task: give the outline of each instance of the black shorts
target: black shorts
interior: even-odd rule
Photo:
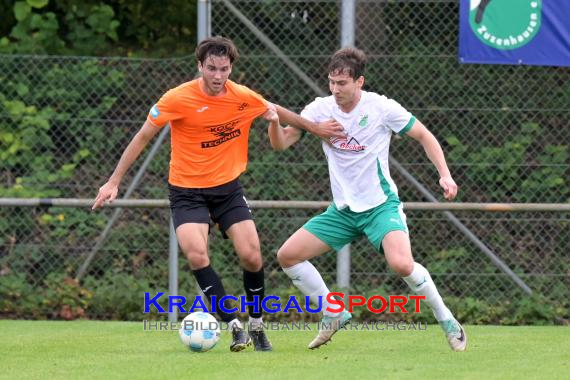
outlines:
[[[247,204],[243,190],[238,178],[226,184],[210,188],[185,188],[174,186],[169,183],[169,198],[174,227],[175,229],[182,224],[187,223],[210,223],[210,219],[217,224],[225,237],[225,233],[230,226],[238,222],[245,220],[253,220],[253,216]]]

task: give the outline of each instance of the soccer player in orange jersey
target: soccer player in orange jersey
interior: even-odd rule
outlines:
[[[226,294],[220,278],[210,265],[207,246],[210,219],[220,226],[221,231],[231,239],[243,269],[243,281],[248,302],[258,299],[257,310],[249,305],[249,333],[245,332],[235,314],[225,312],[217,307],[219,317],[231,327],[233,339],[229,350],[239,352],[253,343],[256,351],[269,351],[273,348],[260,326],[262,321],[261,302],[264,296],[264,273],[259,240],[253,219],[238,178],[246,169],[248,154],[248,138],[251,125],[254,119],[261,116],[274,123],[279,120],[325,138],[344,135],[340,124],[331,121],[315,124],[284,108],[267,102],[261,95],[228,79],[238,55],[237,49],[231,40],[221,37],[213,37],[200,42],[195,51],[201,77],[169,90],[151,109],[143,126],[128,145],[111,177],[99,190],[93,210],[115,200],[121,179],[149,142],[169,122],[171,127],[171,155],[169,175],[169,193],[170,205],[178,242],[202,291],[212,302],[212,295],[219,301]]]

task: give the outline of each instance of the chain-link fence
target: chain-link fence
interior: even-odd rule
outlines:
[[[566,68],[458,64],[458,1],[436,1],[359,1],[356,10],[356,44],[369,54],[365,88],[394,98],[418,117],[442,142],[450,167],[460,187],[460,201],[566,203],[570,197],[568,147],[569,131],[570,70]],[[195,76],[194,56],[168,60],[32,56],[0,56],[0,197],[93,197],[112,171],[126,145],[143,122],[150,107],[166,90]],[[125,209],[79,284],[71,280],[93,247],[113,210],[94,213],[81,208],[0,208],[0,313],[5,316],[50,317],[140,318],[143,292],[168,290],[168,209]],[[340,4],[336,1],[230,1],[212,1],[212,32],[234,38],[242,54],[231,78],[253,88],[272,101],[298,111],[318,94],[259,35],[271,41],[325,93],[327,89],[326,60],[340,45]],[[479,322],[509,320],[508,305],[519,300],[524,293],[439,212],[407,211],[415,258],[428,267],[445,298],[453,300],[460,316]],[[454,214],[533,289],[563,308],[568,306],[569,264],[568,213],[505,213],[460,212]],[[250,136],[250,165],[242,181],[250,200],[330,200],[327,166],[318,139],[308,135],[287,152],[273,152],[267,141],[265,123],[257,121]],[[280,270],[274,256],[279,246],[315,212],[304,210],[257,210],[255,214],[267,270],[269,293],[292,291],[290,282]],[[407,292],[402,282],[387,269],[385,262],[363,238],[352,246],[352,293]],[[391,151],[396,160],[432,193],[438,196],[437,173],[418,144],[405,138],[394,138]],[[210,246],[213,265],[222,275],[230,292],[242,292],[240,271],[230,243],[213,232]],[[165,198],[169,148],[163,145],[147,170],[133,198]],[[402,201],[425,201],[420,191],[392,167]],[[329,283],[335,283],[336,254],[328,254],[314,261]],[[195,287],[184,259],[180,259],[180,294],[194,294]],[[123,181],[123,192],[136,170],[136,166]],[[253,28],[243,23],[243,17],[252,22]],[[529,315],[536,310],[527,305]]]

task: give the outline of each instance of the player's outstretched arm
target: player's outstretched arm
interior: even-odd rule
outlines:
[[[278,114],[282,124],[286,125],[290,125],[308,132],[319,137],[327,140],[331,137],[341,138],[346,137],[343,126],[334,120],[329,120],[319,123],[314,123],[287,109],[278,105],[275,105]]]
[[[93,210],[103,206],[106,203],[110,203],[117,197],[119,185],[124,175],[140,154],[148,144],[151,139],[157,134],[160,129],[147,120],[131,141],[123,153],[113,173],[109,179],[100,189],[92,207]]]
[[[420,121],[416,120],[413,126],[406,134],[418,141],[423,147],[427,155],[427,156],[437,169],[440,176],[439,183],[443,190],[445,199],[452,200],[456,197],[458,188],[451,175],[446,162],[443,151],[439,143],[435,137]]]
[[[277,151],[284,151],[299,140],[302,135],[302,131],[296,128],[288,126],[284,128],[280,124],[271,123],[269,127],[268,132],[270,142],[273,149]]]
[[[268,109],[268,111],[261,116],[266,120],[269,121],[268,135],[272,148],[277,151],[283,151],[300,139],[302,134],[301,130],[291,127],[282,127],[279,122],[279,117],[274,107]]]

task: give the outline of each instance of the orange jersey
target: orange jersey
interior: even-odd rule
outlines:
[[[195,79],[168,91],[152,108],[147,118],[152,124],[161,127],[171,122],[171,156],[169,176],[169,184],[186,188],[206,188],[218,186],[232,181],[245,171],[248,160],[248,139],[251,125],[254,119],[267,111],[267,103],[263,97],[246,87],[228,80],[225,86],[227,91],[225,95],[216,97],[205,94],[200,87],[200,79]]]

